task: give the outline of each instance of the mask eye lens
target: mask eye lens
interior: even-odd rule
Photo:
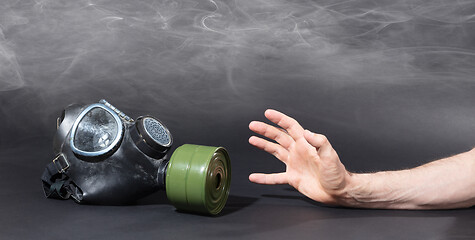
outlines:
[[[145,117],[143,121],[144,128],[147,133],[154,141],[163,146],[167,146],[170,144],[171,140],[170,136],[168,132],[162,124],[158,121],[152,118],[148,117]]]
[[[78,149],[82,151],[91,152],[97,152],[105,149],[109,147],[114,141],[117,137],[119,130],[118,124],[112,115],[107,111],[101,108],[94,108],[87,112],[84,116],[80,121],[77,127],[76,133],[74,137],[74,146]]]

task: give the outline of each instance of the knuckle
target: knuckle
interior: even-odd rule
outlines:
[[[278,125],[286,125],[290,127],[294,126],[295,125],[299,123],[293,118],[288,116],[286,117],[281,119],[278,123]]]
[[[326,136],[321,134],[316,134],[316,138],[320,146],[326,145],[329,142]]]
[[[335,150],[331,149],[331,150],[323,152],[324,153],[320,154],[320,158],[323,160],[327,160],[332,161],[335,157],[336,156],[337,158],[337,154]]]
[[[300,131],[300,125],[293,125],[289,127],[289,132],[292,133],[289,135],[294,136],[291,134],[294,134],[299,133]]]
[[[275,150],[273,155],[277,158],[282,161],[285,161],[285,154],[281,149],[277,149],[276,152]]]
[[[263,149],[264,151],[272,153],[274,151],[270,148],[269,144],[265,144],[263,147]]]
[[[280,131],[276,134],[275,140],[279,143],[283,143],[281,142],[285,141],[286,137],[288,136],[287,133]]]
[[[265,135],[267,133],[268,129],[269,128],[265,125],[260,125],[262,126],[259,126],[258,130],[263,134],[261,135]]]
[[[331,151],[325,151],[319,154],[321,159],[323,160],[331,158],[332,154],[331,155]]]
[[[290,116],[288,120],[291,125],[299,124],[298,123],[296,119],[295,121],[295,119],[291,117]]]
[[[284,134],[284,136],[288,136],[289,134],[287,130],[280,128],[277,129],[282,133],[280,134]]]

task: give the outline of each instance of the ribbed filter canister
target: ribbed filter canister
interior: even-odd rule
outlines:
[[[231,166],[229,156],[225,148],[185,144],[176,149],[170,159],[166,176],[166,190],[167,196],[171,203],[179,210],[189,211],[215,215],[221,212],[225,205],[229,194],[231,179]]]

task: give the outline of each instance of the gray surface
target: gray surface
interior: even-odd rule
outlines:
[[[247,182],[247,175],[254,171],[272,172],[283,170],[283,164],[247,145],[247,124],[254,119],[263,120],[262,111],[270,107],[286,112],[300,121],[304,127],[327,134],[348,169],[359,172],[406,168],[470,149],[475,144],[475,17],[474,1],[163,1],[19,1],[5,0],[0,5],[0,214],[0,237],[5,238],[99,238],[103,239],[211,237],[281,238],[304,237],[327,239],[474,239],[474,209],[443,211],[386,211],[331,208],[312,203],[286,186],[258,186]],[[159,117],[172,131],[176,147],[184,143],[225,146],[230,152],[233,166],[233,180],[230,200],[222,215],[214,218],[176,212],[160,192],[132,206],[82,206],[71,202],[43,199],[39,177],[45,164],[52,160],[51,145],[56,117],[65,106],[73,102],[91,103],[105,98],[130,116],[149,114]]]

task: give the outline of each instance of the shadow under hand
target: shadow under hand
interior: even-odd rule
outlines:
[[[287,192],[291,192],[297,195],[289,195],[269,194],[264,194],[260,196],[267,198],[280,199],[284,200],[285,199],[293,199],[302,201],[315,206],[324,207],[334,207],[329,205],[328,205],[317,202],[303,195],[294,188],[292,187],[284,187],[283,190]]]
[[[321,207],[331,207],[333,206],[326,205],[312,200],[304,196],[299,196],[285,195],[267,194],[263,194],[262,197],[280,199],[293,199],[303,201],[310,204]]]

